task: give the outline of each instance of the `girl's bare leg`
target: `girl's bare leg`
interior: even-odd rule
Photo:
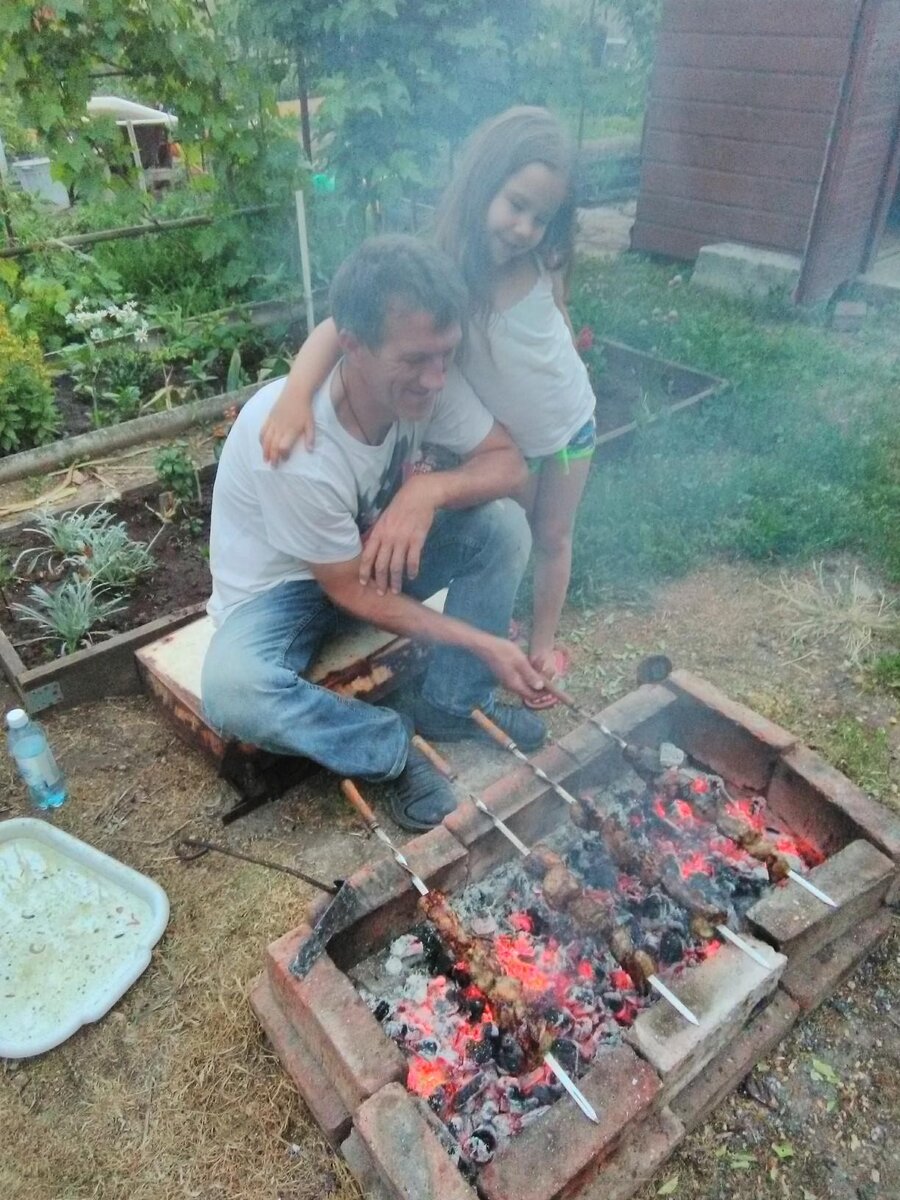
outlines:
[[[526,507],[534,539],[534,601],[529,656],[536,669],[551,679],[554,672],[552,654],[555,639],[570,580],[573,530],[576,512],[588,477],[591,459],[583,458],[565,464],[553,459],[544,462],[538,475],[531,505]]]

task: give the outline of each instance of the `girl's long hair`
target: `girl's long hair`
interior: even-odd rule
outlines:
[[[438,207],[434,231],[437,244],[455,260],[471,293],[474,315],[483,319],[491,310],[492,267],[486,229],[487,210],[494,198],[510,177],[531,163],[540,162],[567,180],[566,196],[548,226],[536,252],[548,270],[563,270],[571,257],[574,232],[574,147],[560,122],[543,107],[521,106],[512,108],[480,125],[466,142],[458,165]]]

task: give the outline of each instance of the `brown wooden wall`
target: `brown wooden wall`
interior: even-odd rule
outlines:
[[[645,121],[640,192],[632,238],[634,249],[693,259],[703,245],[718,241],[737,241],[798,253],[804,251],[862,0],[665,0]]]
[[[872,240],[880,234],[879,217],[886,209],[896,183],[896,151],[893,174],[889,169],[896,141],[900,135],[900,0],[865,0],[851,65],[831,143],[798,290],[798,301],[809,302],[827,298],[836,286],[866,267]]]

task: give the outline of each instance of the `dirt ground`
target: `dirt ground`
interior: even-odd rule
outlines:
[[[332,779],[320,775],[280,800],[224,829],[218,819],[233,797],[206,762],[178,741],[148,698],[94,704],[47,718],[51,739],[70,776],[71,799],[55,818],[60,826],[158,880],[170,897],[172,919],[148,969],[107,1016],[43,1057],[0,1065],[0,1194],[12,1200],[209,1198],[271,1200],[358,1200],[360,1193],[344,1165],[325,1145],[259,1032],[245,999],[268,942],[297,924],[314,892],[288,876],[212,854],[187,867],[172,852],[178,836],[207,836],[251,854],[297,866],[329,880],[382,853],[378,844],[361,836]],[[789,1037],[681,1148],[639,1197],[667,1194],[688,1200],[739,1195],[767,1200],[886,1200],[900,1196],[900,936],[897,929],[836,995]],[[637,607],[609,606],[568,617],[565,637],[575,660],[567,685],[580,701],[599,707],[631,688],[636,664],[645,654],[661,651],[815,742],[815,731],[846,714],[888,734],[892,757],[881,799],[900,810],[900,703],[871,689],[837,640],[803,648],[790,642],[791,616],[781,605],[778,574],[720,564],[666,587]],[[508,770],[508,759],[488,748],[464,755],[467,779],[476,787]],[[0,767],[0,818],[26,812],[5,756]],[[551,724],[558,735],[576,723],[566,711],[554,711]]]

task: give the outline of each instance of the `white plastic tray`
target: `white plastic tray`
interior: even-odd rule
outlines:
[[[16,818],[0,822],[0,1057],[24,1058],[45,1052],[70,1037],[82,1025],[100,1019],[149,965],[151,951],[166,927],[170,907],[165,893],[156,882],[41,819]]]

